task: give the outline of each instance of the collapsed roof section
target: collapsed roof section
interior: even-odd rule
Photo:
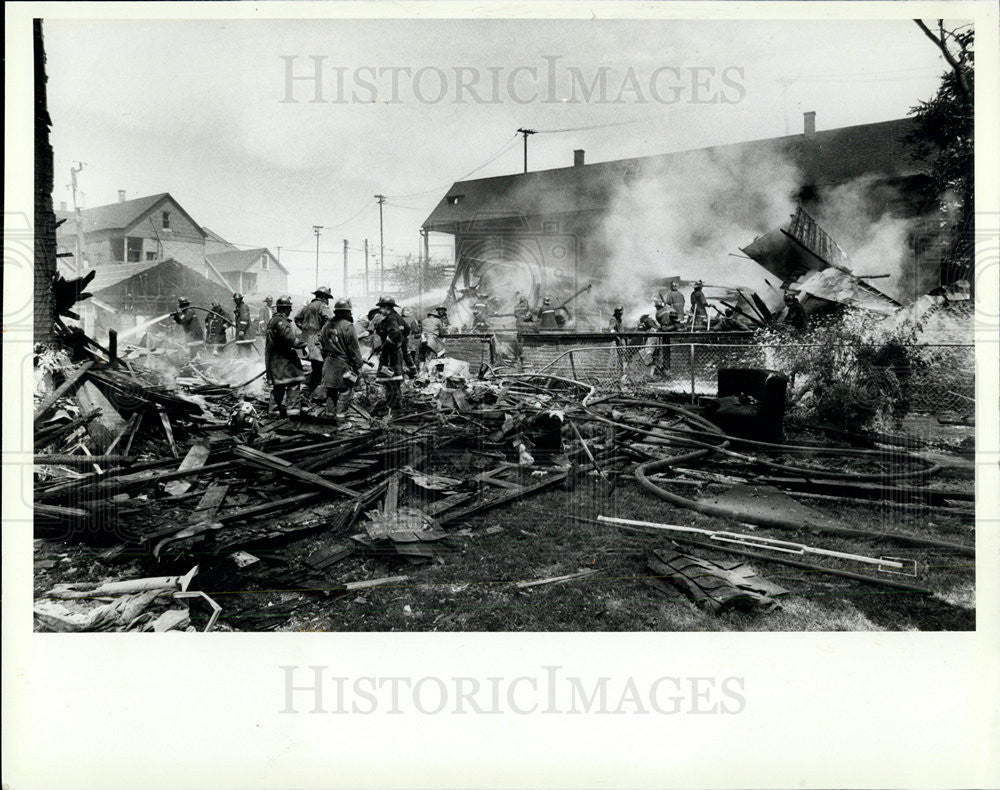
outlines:
[[[787,224],[758,237],[741,251],[781,279],[785,287],[793,285],[798,291],[820,299],[882,312],[891,312],[900,306],[898,302],[853,274],[851,261],[845,252],[827,232],[800,206]]]

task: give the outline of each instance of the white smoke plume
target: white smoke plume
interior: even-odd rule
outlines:
[[[913,233],[925,222],[922,217],[903,217],[893,212],[892,205],[899,203],[901,198],[896,189],[877,184],[873,175],[821,191],[813,217],[837,242],[851,260],[853,272],[858,275],[889,273],[891,277],[873,280],[869,283],[901,303],[911,302],[931,287],[937,284],[935,266],[928,273],[926,264],[920,272],[910,241]]]
[[[601,238],[610,255],[607,272],[617,291],[615,296],[633,312],[648,312],[653,293],[649,282],[674,275],[688,281],[704,280],[707,286],[746,287],[763,294],[779,284],[767,270],[745,257],[733,257],[754,238],[786,222],[795,207],[794,196],[800,185],[799,169],[776,149],[771,153],[749,155],[742,149],[708,149],[670,157],[668,162],[655,161],[617,186],[610,210],[601,227]]]

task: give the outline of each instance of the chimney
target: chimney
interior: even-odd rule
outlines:
[[[66,212],[67,210],[67,204],[65,201],[61,201],[60,204],[60,209],[58,209],[62,212]]]
[[[816,134],[816,111],[804,112],[804,133],[806,137]]]
[[[121,203],[126,201],[126,191],[123,189],[118,189],[118,202]]]
[[[574,166],[579,167],[584,166],[585,162],[585,149],[575,149],[573,153],[574,153]]]

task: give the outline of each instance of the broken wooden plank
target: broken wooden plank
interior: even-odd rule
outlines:
[[[523,490],[510,492],[492,500],[486,501],[457,512],[439,520],[441,526],[458,524],[484,512],[509,503],[513,502],[563,483],[568,476],[564,471],[552,475],[534,484],[524,487]]]
[[[87,424],[87,431],[93,440],[99,452],[104,452],[113,441],[126,422],[106,397],[91,381],[84,381],[79,386],[75,396],[79,405],[84,412],[91,412],[99,408],[100,414]]]
[[[273,471],[281,475],[293,478],[316,487],[325,489],[347,497],[354,498],[359,496],[359,492],[332,482],[318,475],[302,470],[290,462],[259,450],[243,445],[237,445],[234,450],[237,457],[248,464]]]
[[[409,577],[404,575],[400,576],[384,577],[376,579],[363,581],[349,582],[345,584],[346,591],[352,591],[366,589],[407,581]]]
[[[424,512],[431,516],[435,516],[445,511],[458,506],[464,504],[476,496],[476,492],[460,492],[452,495],[433,503],[428,504],[422,508]]]
[[[81,379],[84,374],[94,365],[94,360],[89,360],[66,375],[64,382],[47,397],[36,409],[34,413],[33,422],[36,423],[43,417],[60,398],[67,394]]]
[[[345,543],[337,543],[332,546],[323,548],[313,553],[305,559],[305,564],[317,571],[322,571],[339,562],[354,553],[355,549],[352,545]]]
[[[174,439],[171,423],[165,408],[161,404],[156,404],[157,411],[159,415],[163,428],[169,444],[172,455],[176,458],[180,455]]]
[[[481,473],[471,478],[475,481],[484,483],[514,491],[522,491],[525,487],[521,484],[494,477],[517,465],[505,463],[495,468]]]
[[[207,444],[197,443],[190,448],[180,465],[177,471],[196,471],[204,466],[209,455],[209,448]],[[179,479],[166,484],[165,489],[166,493],[172,496],[177,496],[186,492],[194,482],[189,477],[185,479]]]
[[[229,484],[212,483],[207,489],[195,508],[195,512],[202,512],[205,517],[211,518],[222,504],[228,492]]]
[[[386,492],[383,509],[383,514],[387,517],[397,512],[400,480],[402,476],[402,472],[395,472],[390,477],[387,483]]]
[[[122,455],[93,455],[89,456],[81,455],[53,454],[35,454],[33,461],[35,465],[53,465],[86,466],[94,464],[130,464],[136,461],[135,457]]]
[[[85,509],[36,503],[33,508],[35,516],[58,520],[72,520],[85,519],[90,517],[91,513]]]
[[[141,413],[135,411],[129,417],[125,424],[106,449],[104,454],[112,454],[115,449],[119,446],[126,437],[130,438],[134,435],[138,422],[141,418]],[[128,455],[126,451],[123,455]]]
[[[575,573],[531,581],[523,581],[516,584],[517,589],[524,589],[544,585],[560,583],[568,580],[580,578],[592,575],[598,572],[596,569],[586,569]]]
[[[306,493],[271,501],[258,505],[228,511],[218,516],[216,520],[223,523],[246,521],[257,516],[277,512],[288,509],[295,505],[305,504],[321,498],[321,492],[309,492]]]
[[[145,413],[145,409],[137,411],[133,415],[134,421],[129,430],[124,444],[123,451],[126,455],[130,452],[133,442],[144,417]]]

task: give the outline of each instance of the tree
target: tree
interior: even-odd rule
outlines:
[[[943,212],[950,236],[950,248],[942,264],[942,283],[947,284],[964,278],[974,285],[974,48],[974,29],[969,25],[946,30],[942,20],[937,20],[936,33],[920,19],[913,21],[942,53],[950,68],[942,77],[936,93],[930,100],[921,102],[909,111],[917,122],[909,141],[918,155],[930,163],[934,195]]]
[[[421,258],[408,254],[391,269],[391,276],[395,287],[403,297],[416,295],[431,290],[447,286],[450,281],[451,266],[445,261],[432,259],[425,261]]]

